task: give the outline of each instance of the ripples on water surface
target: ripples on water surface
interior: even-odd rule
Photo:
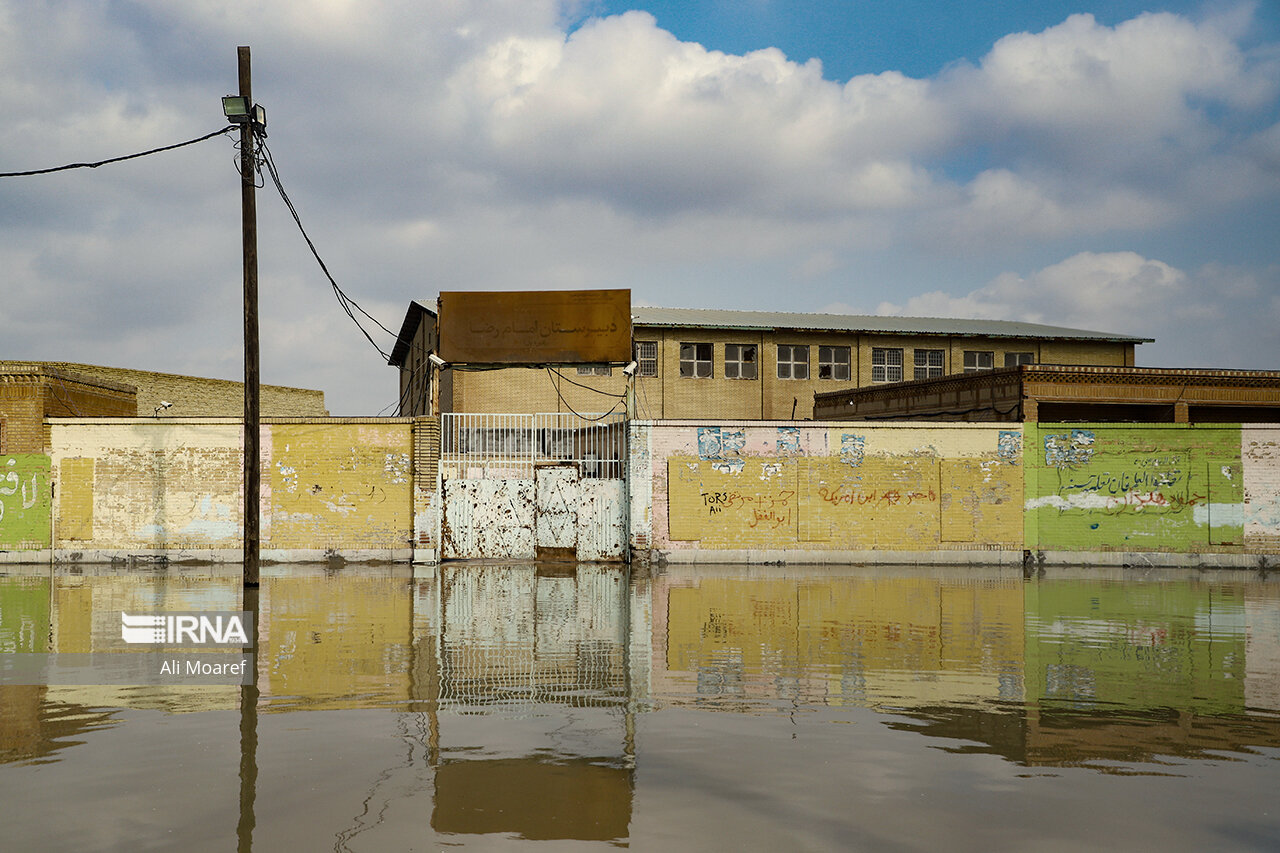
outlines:
[[[0,686],[0,850],[397,850],[630,847],[647,850],[1272,850],[1280,848],[1280,762],[1280,582],[1254,573],[1053,572],[1038,579],[996,570],[718,567],[672,568],[652,576],[611,566],[456,565],[436,569],[289,567],[264,578],[259,594],[259,697],[243,704],[239,687]],[[0,653],[92,652],[96,627],[119,625],[119,611],[241,609],[238,569],[170,569],[154,573],[8,569],[0,577]]]

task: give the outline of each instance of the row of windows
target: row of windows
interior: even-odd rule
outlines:
[[[872,348],[872,383],[887,383],[904,381],[904,350],[900,348]],[[944,349],[914,349],[913,378],[917,380],[941,377],[944,373]],[[993,351],[964,351],[963,371],[967,373],[994,369],[995,355]],[[1003,366],[1008,367],[1035,363],[1034,352],[1005,352]]]
[[[753,380],[758,378],[758,349],[756,344],[724,344],[724,378]],[[686,378],[709,378],[713,376],[713,344],[704,342],[681,342],[680,347],[680,376]],[[817,378],[821,380],[849,381],[851,377],[851,348],[847,346],[824,346],[817,346],[818,364]],[[806,380],[810,378],[810,353],[811,345],[777,345],[777,378],[782,379]],[[904,381],[904,348],[872,348],[871,381],[878,384]],[[944,376],[945,351],[941,349],[914,349],[913,380]],[[652,341],[639,341],[634,345],[638,376],[658,376],[658,344]],[[994,369],[995,357],[994,351],[964,351],[964,373]],[[1006,352],[1003,359],[1006,367],[1034,363],[1034,354],[1030,352]],[[606,366],[585,366],[577,368],[579,375],[610,375],[611,369]]]
[[[753,344],[725,344],[724,349],[724,378],[753,380],[758,378],[758,346]],[[687,378],[710,378],[713,374],[713,344],[698,342],[680,343],[680,376]],[[776,366],[778,378],[804,380],[810,378],[810,345],[778,345]],[[811,348],[817,350],[819,379],[846,381],[850,379],[851,349],[846,346],[819,346]],[[657,376],[656,347],[654,343],[655,352],[652,359],[646,361],[637,357],[639,375]]]

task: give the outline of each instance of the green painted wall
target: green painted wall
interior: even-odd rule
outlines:
[[[1182,552],[1238,549],[1243,543],[1243,476],[1239,425],[1133,424],[1027,424],[1024,453],[1026,475],[1025,534],[1028,549],[1039,550]]]
[[[13,550],[32,550],[50,547],[52,492],[50,484],[50,460],[48,456],[39,454],[0,455],[0,549]]]

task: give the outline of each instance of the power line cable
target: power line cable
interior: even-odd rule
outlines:
[[[547,366],[547,370],[553,373],[565,381],[571,384],[611,398],[625,399],[626,394],[625,390],[622,394],[617,394],[599,389],[573,380],[561,373],[551,366]]]
[[[569,402],[564,397],[561,393],[559,388],[552,377],[552,385],[561,404],[563,404],[568,411],[580,419],[589,422],[597,422],[603,420],[616,412],[618,408],[623,402],[625,398],[619,398],[612,408],[608,411],[596,417],[589,417],[575,410]],[[555,373],[549,366],[546,369],[549,374]]]
[[[390,355],[381,348],[355,315],[352,309],[358,311],[384,331],[394,337],[398,336],[366,311],[345,293],[333,277],[301,222],[300,216],[284,188],[270,151],[264,142],[261,147],[265,164],[275,186],[296,224],[313,256],[330,284],[337,300],[344,311],[360,330],[363,335],[385,360],[390,361]]]
[[[0,172],[0,178],[34,176],[81,168],[96,168],[100,166],[134,159],[195,144],[229,132],[238,128],[236,125],[230,125],[222,129],[188,141],[160,147],[137,153],[93,162],[74,163],[61,166],[48,168],[13,172]]]

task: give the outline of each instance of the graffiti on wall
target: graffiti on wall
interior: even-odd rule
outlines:
[[[271,520],[270,535],[263,542],[270,548],[313,548],[316,542],[339,542],[350,548],[403,548],[411,539],[412,509],[410,494],[412,475],[410,432],[401,425],[276,425],[270,428],[270,449],[273,468],[268,496]]]
[[[37,454],[0,455],[0,547],[13,549],[48,548],[50,540],[50,516],[51,512],[50,461],[48,456]]]
[[[1243,542],[1239,430],[1216,425],[1211,429],[1171,429],[1156,425],[1100,425],[1084,429],[1040,428],[1043,465],[1027,475],[1028,546],[1058,550],[1133,549],[1147,551],[1183,550],[1204,545],[1239,544]]]
[[[1020,432],[1016,445],[996,430],[956,434],[965,446],[906,431],[868,429],[859,433],[833,432],[829,437],[796,427],[761,428],[746,431],[703,427],[697,429],[698,456],[667,456],[667,531],[670,543],[697,542],[704,548],[922,550],[950,547],[1021,547],[1021,471],[1007,455],[1009,446],[1021,447]],[[675,447],[689,447],[692,442],[672,441]],[[825,454],[814,451],[817,447],[831,447]]]

